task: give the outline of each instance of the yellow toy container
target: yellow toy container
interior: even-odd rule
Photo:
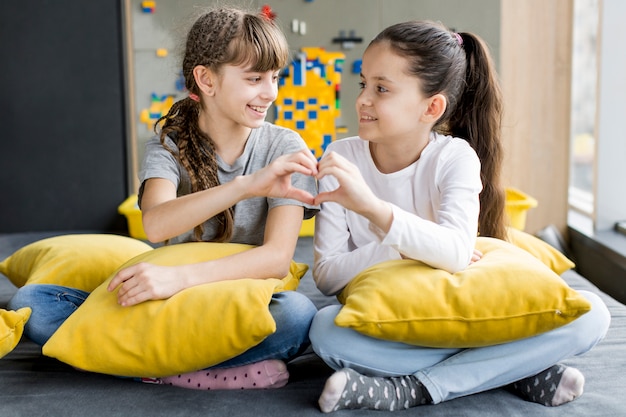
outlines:
[[[303,221],[300,232],[299,236],[304,237],[310,237],[314,235],[315,225],[315,217],[311,218]]]
[[[138,206],[138,196],[135,194],[128,197],[118,208],[118,212],[126,217],[130,236],[138,239],[147,240],[147,236],[146,236],[143,228],[141,211]]]
[[[523,231],[525,227],[527,211],[532,208],[536,207],[538,204],[537,200],[524,193],[521,191],[511,187],[505,188],[505,212],[508,218],[509,225],[514,228]]]

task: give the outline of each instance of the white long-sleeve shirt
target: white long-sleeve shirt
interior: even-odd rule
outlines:
[[[383,174],[376,167],[369,150],[369,142],[358,137],[354,137],[338,140],[327,147],[326,152],[333,151],[345,157],[358,167],[365,181],[376,196],[392,204],[393,220],[389,232],[385,234],[364,217],[333,202],[324,203],[316,217],[314,239],[314,258],[313,277],[320,291],[327,295],[337,294],[357,274],[368,267],[387,260],[401,259],[401,255],[453,273],[466,267],[470,262],[477,236],[479,208],[479,194],[482,189],[480,177],[480,162],[475,152],[465,140],[432,133],[429,142],[416,162],[398,172]],[[338,187],[335,177],[329,176],[319,180],[319,192],[332,190]]]

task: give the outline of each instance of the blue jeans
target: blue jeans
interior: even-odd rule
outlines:
[[[31,284],[20,288],[9,302],[7,308],[11,310],[17,310],[24,307],[30,307],[32,311],[31,315],[24,328],[24,334],[38,345],[43,346],[52,335],[61,325],[86,299],[89,293],[78,289],[48,284]]]
[[[310,344],[308,335],[311,322],[317,311],[315,306],[305,295],[292,291],[274,293],[269,306],[269,310],[276,324],[276,332],[264,339],[261,343],[238,356],[230,359],[215,367],[233,367],[252,363],[267,359],[278,359],[288,361],[304,351]],[[81,290],[49,284],[31,284],[20,288],[8,304],[8,309],[15,310],[24,307],[30,307],[32,311],[31,315],[24,328],[24,334],[34,342],[43,346],[52,335],[61,325],[86,299],[89,293]]]
[[[565,359],[588,351],[604,337],[610,324],[610,313],[598,295],[585,291],[578,291],[592,303],[592,310],[567,325],[533,337],[499,345],[468,349],[428,348],[372,338],[350,329],[336,326],[334,320],[340,309],[339,305],[329,306],[319,311],[313,321],[310,334],[313,349],[332,369],[351,368],[363,374],[373,376],[390,376],[415,375],[427,389],[435,404],[456,398],[504,386],[540,372]]]

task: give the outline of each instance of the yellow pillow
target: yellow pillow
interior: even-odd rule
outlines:
[[[77,234],[73,235],[63,235],[44,239],[30,244],[18,250],[0,263],[0,273],[4,274],[16,287],[21,287],[27,284],[53,284],[75,288],[90,292],[103,282],[124,262],[139,254],[152,250],[151,246],[142,241],[123,236],[102,234]]]
[[[562,253],[551,245],[532,235],[517,229],[508,227],[508,240],[513,244],[525,250],[535,256],[559,275],[570,269],[574,268],[575,264]]]
[[[532,255],[502,240],[479,236],[476,247],[485,254],[481,260],[454,274],[432,268],[420,262],[409,260],[388,261],[373,266],[358,274],[340,295],[340,301],[344,304],[335,321],[338,326],[347,327],[373,337],[429,347],[456,348],[477,347],[508,342],[542,333],[568,323],[590,310],[589,302],[565,283],[560,277]]]
[[[308,269],[308,265],[292,262],[289,274],[282,279],[243,279],[201,285],[186,289],[167,299],[144,302],[131,307],[121,307],[117,302],[116,291],[108,293],[106,286],[112,277],[91,293],[83,305],[64,322],[43,347],[43,353],[83,370],[122,376],[160,377],[207,368],[239,354],[256,345],[275,331],[275,323],[268,308],[273,292],[296,289],[300,279]],[[176,265],[200,262],[223,257],[249,249],[253,246],[222,243],[193,242],[162,247],[135,257],[119,269],[141,262],[148,262],[160,265]]]
[[[31,314],[31,309],[27,307],[14,311],[0,309],[0,359],[13,350],[20,340],[23,332],[24,326]]]

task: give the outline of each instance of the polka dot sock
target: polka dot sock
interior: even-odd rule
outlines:
[[[583,374],[575,368],[564,366],[566,365],[558,364],[534,376],[518,381],[511,386],[513,391],[528,401],[535,402],[547,406],[558,406],[571,401],[582,395],[585,380]]]
[[[391,411],[405,409],[419,405],[431,403],[431,399],[425,387],[413,376],[391,377],[370,377],[364,376],[351,369],[347,368],[336,372],[328,379],[319,400],[320,409],[325,413],[342,409],[366,409]]]
[[[158,379],[160,384],[167,384],[190,389],[205,390],[259,389],[279,388],[287,384],[289,375],[286,365],[282,360],[266,360],[255,363],[238,367],[209,369],[173,376]]]

